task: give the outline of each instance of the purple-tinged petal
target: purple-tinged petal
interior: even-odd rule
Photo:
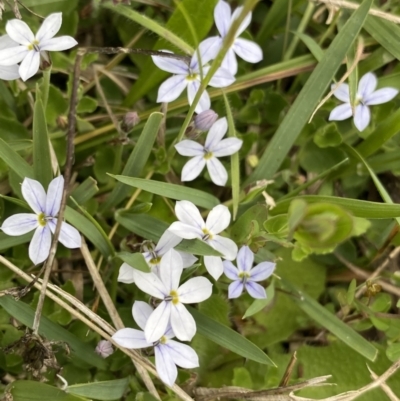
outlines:
[[[174,333],[177,338],[182,341],[191,341],[196,332],[196,324],[194,319],[191,314],[187,311],[186,307],[181,303],[171,304],[171,326]]]
[[[46,194],[42,184],[38,181],[29,178],[25,178],[21,186],[22,195],[34,212],[38,214],[45,212],[46,200]]]
[[[210,60],[214,60],[222,46],[223,41],[221,37],[215,36],[216,37],[211,37],[206,39],[201,42],[198,49],[200,53],[201,57],[201,61],[202,65],[203,65],[207,64]]]
[[[356,127],[360,132],[362,131],[369,125],[371,117],[369,107],[361,104],[355,107],[354,124]]]
[[[135,284],[144,292],[150,295],[159,299],[164,299],[169,293],[164,285],[158,276],[153,273],[145,273],[138,270],[134,269],[133,275],[134,275]]]
[[[61,36],[55,38],[44,40],[40,43],[40,51],[62,51],[70,49],[77,45],[78,45],[78,43],[73,37],[69,36]]]
[[[248,246],[242,246],[239,251],[237,255],[237,262],[238,270],[241,272],[248,272],[252,269],[254,261],[254,254],[250,249]]]
[[[238,64],[235,51],[234,52],[233,47],[232,47],[230,48],[229,48],[221,64],[221,68],[225,71],[227,71],[233,76],[235,76],[238,70]]]
[[[209,274],[217,281],[222,274],[224,270],[223,262],[222,261],[221,257],[215,256],[204,256],[204,264]]]
[[[180,222],[190,225],[197,228],[201,230],[205,227],[204,221],[197,207],[190,201],[183,200],[181,201],[177,201],[175,207],[175,212],[176,216]]]
[[[196,303],[201,302],[207,299],[211,296],[212,290],[212,284],[207,278],[203,277],[196,277],[190,279],[180,286],[178,290],[179,301],[182,303]]]
[[[13,80],[20,78],[19,71],[19,66],[17,65],[3,66],[0,65],[0,79],[8,81]]]
[[[228,128],[228,125],[226,117],[222,117],[224,118],[219,119],[213,124],[208,133],[206,139],[205,143],[205,147],[207,150],[211,150],[217,147],[226,133]]]
[[[145,337],[148,342],[153,343],[159,340],[165,333],[168,325],[170,321],[171,313],[171,302],[162,301],[150,316],[147,321],[145,328]]]
[[[38,219],[36,214],[26,213],[22,213],[20,214],[16,214],[6,219],[2,224],[1,228],[5,234],[12,236],[17,236],[25,234],[35,229],[39,226]]]
[[[200,175],[204,168],[206,164],[206,161],[203,156],[196,156],[189,160],[184,166],[181,173],[181,181],[185,182],[186,181],[191,181],[195,179]]]
[[[178,251],[182,259],[183,268],[187,268],[193,265],[198,259],[194,255],[184,252]]]
[[[113,346],[111,342],[106,340],[100,340],[95,349],[95,352],[100,356],[103,358],[106,358],[113,354],[114,352]]]
[[[33,33],[29,27],[26,23],[18,19],[14,19],[8,21],[6,25],[6,31],[10,38],[21,45],[28,46],[33,42],[35,38]]]
[[[238,56],[247,62],[252,63],[256,63],[260,62],[263,58],[263,53],[261,48],[259,45],[252,41],[240,38],[237,38],[234,43],[233,49]]]
[[[374,92],[375,89],[377,85],[377,79],[374,73],[367,73],[360,79],[358,87],[357,94],[364,99]]]
[[[160,379],[166,384],[170,386],[170,388],[174,384],[177,377],[177,368],[173,361],[172,357],[169,353],[169,349],[163,344],[160,344],[154,348],[155,354],[155,361],[156,369]]]
[[[63,192],[64,184],[64,179],[62,175],[60,175],[52,180],[49,185],[47,192],[45,212],[46,216],[50,216],[54,217],[58,214],[60,207]]]
[[[195,111],[198,114],[206,110],[210,109],[211,103],[208,93],[205,89],[201,95],[199,101],[196,106]],[[196,80],[189,80],[191,81],[187,81],[187,88],[188,100],[190,106],[193,102],[198,90],[200,86],[200,82]]]
[[[214,235],[218,234],[224,230],[230,225],[231,215],[228,208],[224,205],[216,205],[210,212],[206,220],[206,227],[209,232]]]
[[[180,278],[182,274],[183,268],[182,264],[182,260],[178,252],[171,248],[169,251],[165,253],[161,260],[160,265],[160,277],[169,295],[171,291],[178,289],[179,285]]]
[[[206,160],[206,165],[212,181],[215,184],[219,186],[225,186],[226,183],[228,179],[228,174],[225,168],[221,162],[215,157],[211,157],[210,159]]]
[[[241,281],[237,280],[238,281],[234,281],[229,285],[228,290],[228,298],[231,299],[237,298],[242,294],[243,290],[243,284]]]
[[[173,74],[183,75],[187,75],[189,73],[189,69],[187,63],[182,60],[157,56],[152,56],[152,59],[156,66],[162,70]],[[162,50],[163,52],[172,53],[174,53],[168,50]]]
[[[178,342],[173,340],[170,340],[163,346],[168,347],[170,356],[172,357],[174,363],[178,366],[188,369],[195,368],[199,366],[199,360],[197,355],[195,351],[189,346]]]
[[[27,55],[30,52],[27,47],[23,46],[18,46],[14,47],[8,48],[1,50],[0,51],[0,65],[5,66],[11,66],[21,62]]]
[[[46,260],[49,255],[51,243],[51,232],[47,224],[45,227],[40,226],[37,228],[30,243],[29,248],[29,256],[32,262],[36,265]]]
[[[236,266],[234,266],[232,262],[227,260],[223,261],[224,274],[230,279],[235,281],[240,280],[239,275],[239,271]]]
[[[59,237],[59,241],[66,247],[70,249],[75,249],[81,247],[81,236],[78,230],[66,222],[62,222]],[[54,234],[57,222],[57,219],[53,218],[53,219],[48,221],[48,225],[52,233]]]
[[[212,152],[215,157],[223,157],[232,155],[236,153],[241,147],[243,143],[244,142],[240,139],[236,138],[226,138],[228,139],[224,139],[217,144],[216,147],[212,149]]]
[[[237,245],[236,245],[234,241],[228,238],[217,235],[215,235],[212,239],[208,241],[209,245],[211,245],[213,248],[221,253],[225,259],[232,260],[236,258],[238,251]]]
[[[272,275],[275,269],[276,265],[276,263],[270,262],[262,262],[250,270],[250,279],[253,281],[262,281],[266,279]]]
[[[382,104],[387,102],[391,100],[395,97],[396,97],[399,92],[398,89],[386,87],[388,88],[383,88],[376,91],[369,95],[364,98],[364,103],[366,106]]]
[[[223,38],[226,35],[230,27],[231,23],[231,8],[229,4],[227,2],[220,0],[214,9],[214,17],[215,23],[220,34]]]
[[[134,268],[129,265],[130,264],[124,263],[120,267],[118,276],[117,281],[122,283],[129,284],[134,283],[134,273],[133,275]]]
[[[40,42],[52,38],[57,34],[61,27],[62,23],[62,12],[53,13],[46,17],[42,23],[41,26],[37,32],[36,36],[36,40]]]
[[[215,73],[212,77],[209,83],[210,86],[218,88],[223,88],[228,86],[232,84],[235,80],[235,78],[233,74],[228,70],[222,67],[215,72]]]
[[[250,23],[252,18],[252,14],[250,11],[245,17],[238,29],[236,33],[236,36],[238,36],[246,30]],[[243,6],[236,8],[235,10],[232,14],[231,21],[231,25],[235,19],[236,20],[239,16],[243,9]]]
[[[262,286],[255,282],[251,281],[248,281],[244,284],[246,289],[250,296],[256,299],[264,299],[267,297],[266,294],[265,290]]]
[[[339,85],[340,86],[336,89],[335,89],[337,85],[336,84],[332,84],[331,86],[331,90],[335,90],[334,91],[333,95],[338,99],[346,103],[350,103],[350,99],[349,88],[348,84],[343,83]]]
[[[179,222],[175,222],[171,224],[171,226],[167,229],[169,230],[176,235],[184,239],[196,239],[194,238],[202,239],[203,235],[204,235],[203,231],[199,228],[189,224]]]
[[[204,147],[200,144],[194,141],[190,140],[184,140],[175,145],[175,147],[178,153],[183,156],[203,156],[204,154]]]
[[[33,50],[28,52],[28,53],[22,61],[19,68],[19,73],[22,80],[25,81],[27,80],[36,74],[39,69],[40,63],[40,53],[36,51]]]
[[[182,240],[183,239],[179,237],[174,234],[170,231],[166,230],[160,238],[155,248],[155,251],[158,256],[162,256],[171,249],[178,245]]]
[[[143,330],[145,330],[146,325],[149,318],[153,312],[154,310],[150,305],[145,302],[141,301],[135,301],[132,308],[132,315],[135,321],[139,327]]]
[[[184,75],[176,75],[169,78],[160,85],[158,92],[157,102],[170,102],[177,99],[185,89],[187,85],[186,76]]]
[[[352,109],[349,103],[345,103],[334,108],[331,112],[329,116],[329,121],[341,121],[346,119],[352,116]]]
[[[119,330],[111,336],[112,340],[119,345],[124,348],[131,349],[139,349],[151,347],[154,345],[146,341],[143,331],[138,330],[130,328],[124,328]]]

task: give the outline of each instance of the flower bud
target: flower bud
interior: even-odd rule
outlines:
[[[217,120],[218,118],[218,114],[214,111],[210,109],[202,112],[195,117],[194,121],[195,127],[197,130],[204,131],[208,131],[211,127]]]
[[[131,131],[140,121],[140,119],[137,112],[133,111],[134,112],[130,112],[126,113],[121,124],[121,128],[123,132],[127,133]]]
[[[107,358],[109,356],[113,354],[114,350],[111,342],[106,340],[101,340],[97,345],[95,351],[97,354],[103,358]]]

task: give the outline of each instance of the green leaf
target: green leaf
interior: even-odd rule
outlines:
[[[30,178],[34,178],[33,168],[15,151],[2,139],[0,137],[0,157],[9,167],[11,169],[22,179],[26,177]]]
[[[88,177],[88,178],[72,191],[70,195],[77,203],[81,205],[85,203],[93,197],[99,190],[97,183],[92,177]]]
[[[378,354],[378,350],[367,340],[355,331],[349,326],[341,320],[303,291],[298,290],[294,285],[285,280],[281,280],[282,284],[290,291],[293,292],[293,301],[306,313],[319,324],[332,333],[346,344],[369,360],[374,361]]]
[[[121,398],[128,387],[129,381],[128,377],[123,379],[121,379],[106,381],[80,384],[70,385],[65,391],[71,394],[93,398],[97,400],[116,400]]]
[[[29,242],[32,238],[33,234],[33,230],[32,232],[19,236],[10,236],[2,232],[0,232],[0,251],[4,251],[5,250],[13,247],[19,245]]]
[[[92,346],[89,344],[84,343],[76,336],[44,316],[42,316],[39,329],[39,334],[50,340],[59,341],[67,343],[71,350],[71,354],[76,358],[100,369],[106,369],[107,364],[103,359],[94,352]],[[23,302],[21,301],[15,301],[11,296],[0,297],[0,305],[12,316],[24,325],[32,328],[35,310]]]
[[[308,35],[300,32],[294,32],[303,42],[307,47],[319,63],[323,58],[324,54],[324,51],[314,39]]]
[[[136,177],[143,173],[144,167],[150,155],[154,142],[156,138],[163,118],[163,113],[155,112],[150,115],[136,144],[123,170],[122,175],[132,177]],[[117,184],[105,202],[102,207],[103,211],[111,208],[123,200],[129,192],[129,188],[121,183],[117,183]]]
[[[33,168],[35,177],[43,186],[46,189],[53,178],[49,140],[47,126],[44,109],[39,90],[37,85],[37,98],[34,106],[33,125]]]
[[[273,301],[275,294],[275,283],[273,282],[267,287],[266,292],[267,297],[264,299],[255,299],[248,309],[246,311],[242,319],[244,319],[249,317],[259,312],[267,306]]]
[[[260,160],[258,166],[246,181],[246,184],[259,180],[271,178],[278,169],[305,125],[309,119],[329,85],[332,81],[336,72],[340,66],[347,53],[360,31],[367,16],[373,0],[364,0],[361,6],[355,11],[335,38],[325,53],[324,57],[314,70],[279,127]]]
[[[139,178],[129,177],[121,175],[113,175],[109,174],[110,176],[123,183],[136,188],[158,195],[177,200],[186,200],[190,201],[196,205],[207,209],[211,209],[221,203],[217,198],[210,194],[200,190],[169,183],[165,183],[160,181],[148,180]]]
[[[135,269],[139,270],[143,272],[151,272],[151,270],[144,257],[141,253],[117,252],[115,256],[121,259],[121,260],[129,265]]]
[[[274,362],[258,347],[250,341],[230,328],[208,317],[192,307],[187,307],[187,308],[194,318],[197,326],[197,332],[219,345],[230,350],[235,353],[243,357],[259,363],[268,365],[275,366]]]
[[[342,142],[342,137],[337,128],[337,125],[334,123],[330,123],[325,125],[317,131],[314,137],[314,141],[317,146],[321,148],[332,147],[339,146]]]

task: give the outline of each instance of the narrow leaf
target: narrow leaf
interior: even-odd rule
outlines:
[[[255,299],[248,309],[246,311],[242,319],[244,319],[253,315],[261,311],[273,301],[275,294],[275,283],[273,282],[267,287],[266,292],[267,297],[264,299]]]
[[[144,257],[141,253],[120,252],[115,255],[117,257],[132,267],[136,269],[147,273],[151,271],[151,270]]]
[[[34,178],[33,168],[14,150],[2,139],[0,137],[0,157],[9,167],[11,169],[22,179],[26,177],[30,178]]]
[[[91,177],[89,177],[71,192],[70,196],[75,199],[76,202],[81,205],[85,203],[93,197],[99,190],[99,189],[97,185],[97,181]]]
[[[67,393],[73,394],[105,401],[110,400],[116,400],[121,398],[128,387],[129,381],[128,377],[123,379],[114,380],[106,381],[98,381],[91,383],[87,383],[71,385],[66,390]]]

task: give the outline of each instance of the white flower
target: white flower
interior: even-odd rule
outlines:
[[[235,138],[222,139],[226,133],[228,127],[227,120],[225,117],[215,122],[208,132],[204,146],[191,140],[184,140],[175,145],[176,150],[183,156],[195,156],[187,162],[183,168],[181,176],[181,181],[191,181],[198,177],[206,165],[212,181],[217,185],[222,186],[226,184],[228,177],[226,169],[217,158],[231,155],[237,152],[242,145],[242,140]]]
[[[228,208],[223,205],[219,205],[213,208],[208,215],[205,223],[200,213],[196,206],[191,202],[187,201],[177,201],[175,208],[176,215],[179,221],[171,224],[169,230],[184,239],[199,239],[205,242],[222,254],[225,259],[232,260],[236,258],[238,247],[231,239],[217,235],[228,227],[230,222],[231,216]],[[204,256],[204,264],[211,276],[216,280],[223,274],[223,266],[221,257],[215,256]]]
[[[204,54],[204,59],[208,61],[215,58],[222,46],[224,39],[228,32],[232,24],[239,16],[242,11],[243,7],[238,7],[231,15],[231,10],[230,6],[227,2],[220,0],[214,10],[214,17],[217,28],[221,36],[218,36],[205,39],[199,46],[201,53]],[[232,45],[229,49],[220,67],[227,69],[234,75],[237,73],[238,66],[236,56],[237,55],[244,60],[251,63],[255,63],[260,62],[263,58],[262,50],[259,45],[251,41],[237,37],[249,26],[252,17],[252,13],[248,13],[236,33],[236,37]]]
[[[160,262],[163,255],[180,243],[183,239],[166,230],[159,240],[158,244],[155,246],[149,246],[147,251],[142,254],[151,269],[151,271],[159,276]],[[118,281],[128,284],[134,283],[133,269],[135,268],[126,263],[123,263],[120,268],[119,272]],[[177,251],[181,256],[183,264],[183,269],[192,266],[197,260],[197,258],[190,254],[183,252]]]
[[[54,38],[55,34],[59,31],[62,23],[62,13],[55,13],[49,15],[43,22],[35,36],[26,23],[18,19],[14,19],[7,22],[6,27],[6,31],[9,37],[15,42],[15,46],[0,50],[0,65],[5,66],[10,66],[21,62],[19,69],[20,77],[25,81],[34,75],[39,69],[41,55],[47,59],[46,51],[60,51],[69,49],[77,44],[76,40],[69,36],[62,36]]]
[[[35,213],[25,213],[17,214],[6,219],[0,228],[8,235],[15,236],[23,235],[35,229],[35,232],[29,246],[29,257],[35,265],[41,263],[48,257],[51,244],[51,233],[54,233],[57,223],[57,218],[55,217],[59,212],[62,196],[64,184],[64,180],[63,176],[58,176],[50,182],[47,193],[47,195],[42,185],[36,180],[25,178],[21,187],[23,197]],[[66,248],[79,248],[81,245],[81,237],[78,231],[73,227],[65,222],[62,222],[59,238],[59,240]]]
[[[271,276],[277,264],[270,262],[263,262],[254,267],[253,268],[254,255],[248,246],[243,246],[239,251],[237,257],[237,268],[229,261],[223,261],[225,275],[232,280],[235,280],[229,286],[229,298],[238,298],[242,293],[244,287],[253,298],[261,299],[266,298],[266,293],[264,288],[256,282],[265,280]]]
[[[20,76],[18,70],[19,69],[18,65],[16,65],[4,66],[0,65],[0,79],[7,80],[14,80],[19,78]],[[4,35],[0,37],[0,50],[6,49],[17,45],[17,43],[12,40],[8,35]]]
[[[399,92],[397,89],[388,87],[376,90],[377,80],[376,76],[372,73],[367,73],[360,79],[357,91],[356,99],[355,112],[353,118],[356,128],[360,131],[362,131],[369,125],[371,117],[369,106],[385,103],[393,99]],[[329,118],[330,121],[339,121],[347,119],[353,115],[352,108],[350,102],[349,86],[346,84],[341,84],[335,91],[333,96],[345,103],[336,107],[331,111]],[[332,89],[334,89],[336,85],[332,85]]]
[[[136,285],[144,292],[154,297],[163,300],[151,315],[148,320],[145,327],[145,337],[148,342],[158,341],[165,334],[168,324],[170,323],[175,336],[182,341],[190,341],[193,337],[196,331],[196,325],[192,316],[185,307],[184,304],[196,303],[201,302],[210,297],[212,292],[212,285],[210,281],[203,277],[196,277],[189,280],[179,287],[179,283],[183,268],[180,255],[175,250],[171,249],[162,257],[160,264],[160,277],[153,273],[146,273],[136,270],[133,272]]]
[[[194,368],[199,366],[198,356],[194,350],[186,345],[170,339],[174,337],[171,326],[168,326],[161,336],[155,342],[148,342],[143,331],[129,328],[125,328],[117,331],[112,338],[117,344],[125,348],[132,349],[138,349],[150,347],[154,347],[155,355],[155,363],[158,375],[163,382],[172,387],[177,377],[177,370],[176,365],[185,368]],[[153,312],[153,308],[144,302],[140,301],[136,301],[133,306],[132,310],[132,314],[135,321],[142,330],[145,330],[148,321]]]
[[[175,74],[162,83],[158,91],[157,102],[170,102],[178,98],[187,86],[188,101],[191,106],[201,83],[200,68],[197,56],[197,52],[192,56],[189,66],[185,61],[157,56],[152,56],[154,63],[162,70]],[[228,86],[235,81],[234,76],[228,71],[222,68],[219,68],[209,82],[210,86],[219,88]],[[199,113],[209,109],[211,104],[208,92],[204,90],[194,112]],[[206,65],[206,61],[201,54],[203,76],[206,76],[209,69]]]
[[[103,358],[106,358],[114,353],[114,350],[111,342],[106,340],[101,340],[97,345],[95,351],[97,354]]]

